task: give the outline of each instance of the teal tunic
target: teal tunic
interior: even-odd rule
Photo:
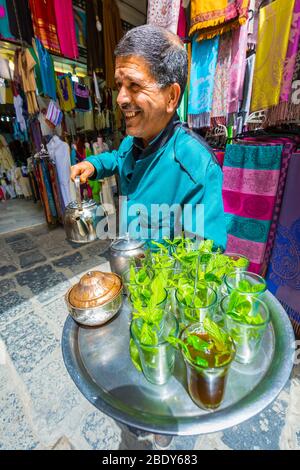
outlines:
[[[222,171],[214,155],[204,140],[181,124],[177,122],[168,126],[142,153],[140,158],[136,159],[136,150],[138,139],[128,136],[123,141],[118,150],[88,157],[87,160],[95,166],[94,179],[100,179],[118,173],[122,197],[127,196],[127,203],[122,206],[121,228],[122,232],[128,231],[131,237],[137,236],[133,232],[138,225],[141,232],[141,238],[162,240],[162,235],[167,236],[170,219],[170,211],[157,209],[179,204],[182,208],[189,203],[189,209],[184,214],[181,230],[189,234],[193,233],[202,238],[214,240],[215,246],[225,249],[227,237],[222,197]],[[174,228],[179,228],[176,220],[171,215],[171,238]],[[203,207],[204,215],[201,215]]]

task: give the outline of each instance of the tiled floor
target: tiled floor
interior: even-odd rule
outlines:
[[[153,449],[153,435],[136,431],[119,424],[90,405],[77,389],[66,371],[61,354],[61,334],[67,313],[63,298],[67,288],[77,280],[81,273],[101,265],[107,268],[103,242],[97,241],[87,246],[72,245],[66,241],[63,229],[59,228],[50,231],[45,226],[0,236],[0,449],[42,449],[55,448],[78,449]],[[300,449],[300,368],[294,370],[294,377],[274,403],[259,415],[244,423],[219,433],[190,437],[175,437],[170,448],[179,450],[200,449]]]
[[[31,200],[19,199],[12,199],[5,201],[0,201],[0,234],[8,233],[14,231],[34,226],[45,223],[45,218],[44,214],[43,209],[39,201],[35,203]]]

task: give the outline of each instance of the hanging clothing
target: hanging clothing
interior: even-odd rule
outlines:
[[[191,25],[189,35],[196,33],[198,40],[209,39],[237,28],[246,22],[248,15],[249,0],[191,0]]]
[[[229,74],[230,85],[229,90],[229,94],[228,113],[237,113],[241,102],[243,97],[243,85],[245,76],[246,62],[247,39],[248,35],[247,30],[247,25],[243,25],[237,30],[233,31],[232,36],[231,64]]]
[[[263,261],[276,200],[281,164],[282,145],[269,145],[265,146],[255,145],[227,145],[225,155],[223,170],[223,190],[222,190],[228,237],[227,251],[243,254],[250,260],[249,270],[256,273],[260,273]]]
[[[15,162],[10,150],[5,139],[3,135],[0,134],[0,167],[4,170],[9,170],[13,168],[15,164]]]
[[[33,46],[29,48],[29,51],[33,58],[35,62],[34,72],[37,89],[39,93],[39,94],[43,94],[43,87],[41,71],[39,59],[38,54],[36,47],[35,41],[33,39]]]
[[[253,84],[251,107],[251,112],[277,105],[279,101],[284,63],[287,51],[290,30],[294,6],[294,0],[277,0],[260,9],[258,39]]]
[[[103,21],[102,0],[91,0],[86,2],[86,16],[87,34],[86,38],[87,48],[87,56],[88,74],[92,74],[94,70],[96,74],[103,74],[104,68],[104,61],[103,38]],[[97,23],[101,25],[101,32],[97,28]]]
[[[30,45],[34,36],[31,14],[28,3],[28,0],[6,0],[6,4],[8,15],[9,23],[9,27],[11,32],[15,38],[26,41]]]
[[[277,231],[273,250],[266,279],[269,290],[281,303],[288,314],[298,338],[300,337],[300,250],[300,189],[299,181],[300,167],[300,153],[294,153],[291,158],[289,166]]]
[[[291,26],[290,32],[287,52],[284,67],[281,87],[280,96],[280,102],[287,102],[290,95],[293,76],[296,60],[297,53],[300,39],[300,0],[295,0],[294,8]]]
[[[59,100],[60,106],[62,110],[67,112],[73,110],[76,106],[73,93],[73,89],[72,85],[71,74],[67,74],[61,77],[58,77],[57,82],[57,93]]]
[[[180,8],[180,0],[149,0],[148,3],[147,19],[147,23],[150,24],[160,26],[176,34],[177,32],[179,16]]]
[[[229,100],[230,74],[231,57],[232,41],[232,35],[230,32],[223,35],[220,39],[218,55],[215,73],[214,81],[214,85],[212,107],[211,117],[227,117]]]
[[[24,132],[27,130],[26,123],[23,114],[23,100],[21,96],[19,95],[18,95],[13,98],[13,100],[16,114],[16,118],[20,126],[21,131]]]
[[[290,111],[289,101],[293,91],[292,87],[294,72],[296,69],[297,52],[300,44],[300,0],[295,0],[294,10],[289,38],[288,47],[284,65],[281,87],[280,93],[279,104],[270,108],[267,117],[266,124],[271,125],[275,125],[279,124],[283,121],[294,118],[292,116],[288,117],[289,109]],[[296,115],[294,119],[297,119]]]
[[[39,59],[41,76],[42,84],[43,94],[48,96],[56,101],[56,81],[53,60],[51,56],[45,48],[38,38],[35,38],[35,43]]]
[[[187,37],[188,33],[187,32],[187,25],[185,9],[184,9],[182,0],[181,0],[180,5],[179,17],[178,21],[177,34],[179,37],[183,39]]]
[[[21,77],[22,85],[24,91],[26,96],[28,112],[29,114],[33,114],[39,111],[36,96],[36,85],[34,73],[35,62],[32,56],[29,51],[29,48],[21,51],[18,55],[18,69]]]
[[[11,32],[9,25],[9,20],[7,6],[7,0],[1,0],[0,3],[0,38],[7,39],[13,39],[13,35]]]
[[[15,177],[21,189],[22,193],[26,198],[32,196],[32,193],[30,184],[28,176],[24,177],[22,173],[22,171],[20,167],[17,167],[15,170]]]
[[[73,5],[72,0],[64,0],[63,2],[60,0],[54,0],[55,18],[56,16],[57,33],[59,41],[61,52],[63,56],[71,58],[71,59],[78,58],[78,50],[76,38],[75,21],[74,23]]]
[[[68,144],[60,139],[56,136],[54,136],[47,145],[47,149],[49,153],[51,159],[55,162],[57,171],[59,185],[62,198],[64,206],[66,206],[71,202],[70,185],[70,150]]]
[[[247,143],[250,142],[261,145],[281,145],[283,146],[281,158],[281,165],[276,198],[271,225],[270,228],[263,261],[261,270],[261,274],[265,276],[269,263],[273,247],[282,201],[289,165],[291,157],[297,147],[297,142],[289,137],[261,137],[249,138],[249,137],[244,139]]]
[[[11,80],[12,79],[12,75],[10,69],[8,60],[3,58],[0,58],[0,77],[7,80]]]
[[[118,6],[115,0],[102,0],[103,10],[103,34],[104,48],[105,68],[105,72],[106,86],[110,88],[115,88],[115,84],[114,75],[115,71],[114,56],[114,51],[118,43],[124,34],[121,22],[119,10]]]
[[[243,88],[243,97],[239,112],[240,118],[238,124],[237,133],[242,132],[243,127],[249,115],[252,92],[252,88],[254,72],[256,54],[252,53],[246,60],[246,66],[244,83]]]
[[[76,104],[76,109],[78,109],[84,111],[89,111],[90,109],[90,95],[88,87],[84,85],[79,83],[75,83],[74,86],[74,96]]]
[[[219,43],[219,35],[211,39],[198,42],[194,35],[192,46],[192,58],[190,78],[188,113],[188,122],[190,127],[198,128],[210,126],[210,117],[212,106],[214,83],[214,79],[218,53]]]
[[[43,0],[42,2],[39,0],[29,0],[33,20],[33,24],[35,36],[39,38],[43,44],[45,48],[57,54],[61,54],[60,46],[57,33],[57,26],[56,21],[54,4],[54,0]]]

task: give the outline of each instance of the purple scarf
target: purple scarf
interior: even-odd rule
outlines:
[[[290,95],[292,82],[299,42],[300,36],[300,0],[295,0],[294,10],[292,20],[290,33],[287,52],[285,61],[284,66],[283,76],[280,95],[280,102],[288,102]]]
[[[299,183],[300,167],[300,153],[294,153],[290,160],[278,226],[277,228],[275,242],[267,275],[268,288],[278,299],[282,304],[289,316],[293,325],[296,335],[300,337],[300,207],[299,203],[300,199],[300,187]]]

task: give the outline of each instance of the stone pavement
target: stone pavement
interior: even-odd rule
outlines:
[[[60,345],[62,330],[67,313],[63,296],[69,286],[78,280],[83,273],[106,262],[105,254],[106,242],[97,241],[92,244],[80,246],[67,242],[62,227],[50,230],[45,226],[0,236],[0,449],[101,449],[105,450],[122,449],[153,449],[153,435],[127,428],[94,408],[79,392],[68,375],[63,362]],[[251,420],[222,432],[202,436],[184,437],[175,437],[169,449],[181,450],[202,449],[300,449],[300,366],[294,370],[292,379],[273,404]]]

